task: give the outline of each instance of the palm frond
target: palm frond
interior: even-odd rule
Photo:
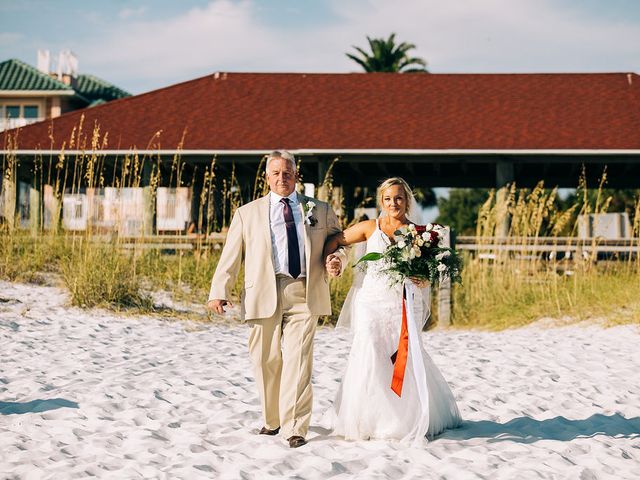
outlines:
[[[360,58],[348,53],[344,54],[352,60],[361,66],[365,71],[365,72],[370,73],[371,71],[368,63]]]
[[[370,53],[357,46],[352,47],[361,55],[359,56],[347,53],[347,57],[353,60],[367,72],[403,72],[426,71],[427,62],[423,59],[418,57],[409,57],[407,52],[416,48],[415,44],[404,42],[396,45],[395,33],[391,33],[388,38],[372,38],[368,36],[366,38],[370,49]]]

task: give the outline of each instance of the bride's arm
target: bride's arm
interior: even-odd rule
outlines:
[[[376,221],[374,220],[365,220],[367,221],[360,222],[350,227],[327,238],[324,248],[324,256],[325,258],[336,251],[339,247],[349,245],[363,241],[366,241],[375,229]]]

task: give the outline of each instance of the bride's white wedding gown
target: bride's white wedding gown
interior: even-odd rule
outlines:
[[[377,262],[368,262],[366,272],[361,279],[361,284],[354,286],[348,304],[353,340],[344,375],[333,406],[327,412],[324,420],[335,434],[350,440],[373,439],[393,439],[414,444],[421,443],[448,428],[454,428],[460,424],[461,418],[453,395],[447,383],[425,350],[421,340],[422,325],[429,313],[428,296],[412,284],[408,286],[408,294],[413,294],[413,316],[417,324],[410,342],[401,398],[390,389],[394,366],[390,357],[397,351],[402,321],[402,284],[391,287],[388,277],[381,272]],[[366,252],[382,252],[390,242],[376,222],[376,229],[366,243]]]

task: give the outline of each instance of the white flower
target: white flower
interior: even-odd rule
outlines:
[[[398,245],[399,248],[404,248],[406,245],[406,243],[404,239],[403,239],[399,241],[397,245]]]
[[[409,250],[409,259],[411,260],[415,258],[416,257],[416,253],[414,249],[413,248]]]
[[[428,231],[424,231],[426,232],[422,233],[422,239],[425,241],[429,241],[430,239],[430,233]]]
[[[311,225],[311,221],[313,208],[317,205],[312,201],[308,201],[305,205],[305,211],[306,209],[305,215],[305,219],[304,219],[306,224]]]
[[[437,270],[442,273],[445,271],[446,271],[447,268],[445,264],[439,263],[437,267]]]
[[[398,229],[402,235],[406,235],[408,232],[408,228],[405,226],[403,226]]]
[[[401,257],[402,261],[406,261],[405,262],[410,260],[410,255],[408,251],[407,250],[403,250],[401,253]]]
[[[424,235],[427,232],[431,231],[434,227],[432,223],[428,223],[426,226],[426,232],[422,234]]]
[[[446,250],[436,255],[435,258],[436,260],[441,261],[442,259],[450,256],[450,251]]]
[[[416,230],[416,228],[414,224],[409,224],[407,228],[412,232],[415,232]]]
[[[421,237],[418,237],[416,241],[416,244],[419,246],[423,246],[425,242]]]
[[[419,247],[415,246],[413,249],[416,258],[421,256],[421,251]]]

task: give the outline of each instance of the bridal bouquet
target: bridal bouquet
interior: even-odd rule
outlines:
[[[389,275],[396,284],[402,282],[407,278],[415,278],[419,280],[427,280],[433,284],[445,277],[449,277],[452,282],[461,282],[461,273],[462,263],[461,259],[452,248],[438,246],[445,232],[444,226],[437,224],[417,225],[409,224],[394,232],[395,243],[389,245],[383,253],[371,252],[363,256],[357,263],[371,261],[382,261],[385,265],[383,271]]]

